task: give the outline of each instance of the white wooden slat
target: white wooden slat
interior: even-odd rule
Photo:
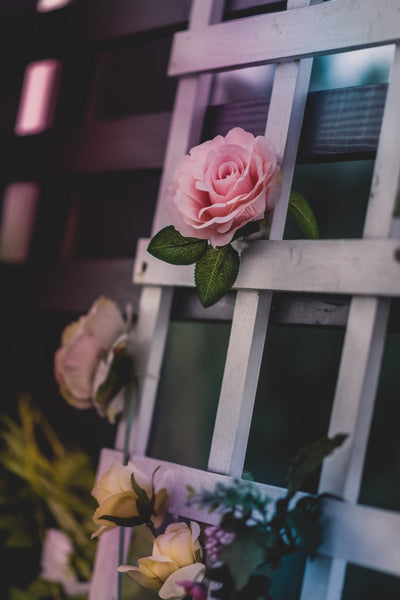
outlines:
[[[272,293],[255,290],[240,290],[237,295],[227,355],[208,464],[209,470],[237,476],[241,475],[245,459],[253,409],[262,357],[272,297]],[[311,59],[298,63],[279,65],[275,72],[266,128],[266,135],[275,145],[278,155],[282,160],[281,168],[282,176],[282,192],[280,201],[274,211],[270,235],[282,238],[285,218],[293,174],[298,143],[311,70]],[[294,6],[298,6],[298,0],[293,3],[289,0],[287,7],[289,11]],[[304,5],[308,5],[310,0],[304,0]]]
[[[320,551],[326,557],[338,556],[342,559],[367,568],[377,569],[389,574],[400,575],[400,548],[398,541],[400,534],[400,514],[391,511],[348,503],[326,498],[323,502],[323,517],[321,522],[324,530],[323,541]],[[158,466],[162,466],[157,476],[158,484],[167,487],[170,497],[169,509],[172,514],[210,524],[217,524],[219,520],[218,513],[211,513],[206,509],[187,503],[187,485],[191,486],[198,491],[203,489],[212,490],[218,482],[229,486],[233,481],[232,477],[209,472],[140,455],[132,455],[131,460],[149,473]],[[258,489],[275,501],[283,497],[286,490],[277,486],[256,483]],[[122,453],[105,448],[102,452],[102,464],[107,467],[114,462],[121,462]],[[110,532],[99,540],[109,540]],[[300,493],[295,497],[294,502],[304,494]]]
[[[129,449],[139,453],[145,453],[149,437],[164,349],[169,325],[169,318],[173,291],[171,287],[156,287],[150,288],[146,287],[142,291],[139,303],[139,312],[140,316],[136,327],[134,343],[134,362],[139,384],[138,396],[136,399],[135,416],[130,434]],[[126,431],[128,414],[125,414],[119,425],[115,444],[116,448],[121,450],[125,447]]]
[[[95,560],[90,590],[89,600],[98,600],[100,597],[108,600],[116,600],[116,593],[118,577],[118,573],[116,567],[118,564],[119,540],[119,527],[107,533],[107,536],[102,536],[93,544],[98,543]],[[101,452],[98,466],[96,479],[98,480],[111,466],[115,462],[122,464],[123,453],[118,451],[104,448]],[[129,539],[125,540],[127,550]]]
[[[140,348],[141,362],[140,372],[141,384],[139,410],[132,432],[132,447],[137,452],[145,453],[149,436],[157,389],[158,378],[161,368],[165,343],[168,330],[172,291],[165,288],[153,289],[143,289],[143,298],[140,303],[137,331],[138,348]],[[177,165],[182,156],[187,152],[189,144],[197,137],[197,142],[200,135],[202,122],[206,108],[212,79],[208,76],[184,78],[179,82],[172,118],[157,206],[153,224],[153,233],[168,223],[164,200],[165,190],[172,180]],[[207,25],[208,21],[222,15],[223,5],[222,0],[205,0],[193,3],[189,26],[194,29]],[[144,352],[145,347],[149,348],[148,353]],[[118,438],[123,437],[123,432]]]
[[[143,296],[140,302],[139,317],[137,328],[137,337],[141,363],[139,376],[141,383],[139,408],[132,432],[131,449],[144,454],[147,446],[155,403],[159,373],[160,373],[168,328],[172,293],[172,289],[163,288],[143,289]],[[156,211],[153,223],[153,233],[168,223],[164,200],[166,188],[170,184],[179,161],[194,141],[198,142],[211,86],[211,76],[181,78],[179,82],[172,117]],[[210,22],[222,16],[223,6],[222,0],[197,1],[193,3],[188,26],[194,30],[205,27]],[[124,436],[124,430],[118,436],[118,444]],[[142,348],[149,348],[146,353]]]
[[[241,269],[233,289],[251,289],[367,295],[400,296],[400,262],[395,259],[395,253],[400,243],[394,239],[371,239],[343,240],[316,240],[252,241],[241,253]],[[193,266],[179,266],[169,265],[149,255],[146,249],[149,240],[140,240],[135,270],[135,282],[150,285],[164,285],[170,284],[190,287],[194,285]],[[147,266],[143,272],[143,262]]]
[[[324,463],[319,488],[341,495],[349,501],[356,502],[358,496],[367,445],[385,338],[389,305],[388,301],[372,298],[354,298],[351,303],[347,328],[329,430],[330,435],[339,431],[348,431],[352,434],[349,441]],[[390,236],[392,228],[392,221],[399,181],[400,167],[400,116],[398,110],[398,101],[400,93],[400,47],[396,47],[383,118],[364,232],[364,237]],[[343,559],[335,558],[330,567],[329,578],[325,579],[327,600],[337,600],[341,595],[346,565]],[[321,571],[317,561],[306,570],[302,598],[309,600],[318,600],[313,590],[316,580],[321,581],[321,572],[327,573],[326,560],[321,565]]]
[[[232,21],[216,25],[200,32],[180,32],[175,37],[172,51],[169,71],[172,76],[204,71],[221,70],[234,66],[246,66],[270,62],[279,62],[334,52],[338,52],[379,45],[395,43],[400,40],[400,0],[364,0],[360,2],[352,0],[332,0],[310,7],[256,16],[243,20]]]
[[[146,451],[156,396],[158,379],[161,368],[164,348],[168,330],[172,291],[170,287],[163,288],[145,288],[142,293],[140,302],[136,336],[137,346],[140,350],[136,353],[139,381],[139,401],[129,441],[129,448],[141,453]],[[158,206],[153,223],[153,232],[164,224],[165,214],[162,206],[166,186],[171,180],[178,161],[188,149],[185,145],[192,141],[194,135],[200,134],[200,124],[198,120],[205,110],[211,82],[210,75],[199,78],[192,77],[181,81],[178,87],[176,100],[172,116],[159,195]],[[208,25],[210,19],[217,17],[219,11],[222,15],[223,5],[222,0],[194,0],[188,27],[195,29]],[[110,562],[107,571],[103,573],[96,571],[97,578],[93,586],[99,592],[95,600],[111,600],[109,590],[115,582],[113,563]],[[115,445],[121,450],[125,444],[127,422],[126,417],[120,421]],[[111,552],[118,557],[117,538],[113,539],[114,550],[100,546],[98,561],[104,565],[103,554]],[[92,592],[90,600],[94,600]],[[116,587],[113,594],[116,596]]]

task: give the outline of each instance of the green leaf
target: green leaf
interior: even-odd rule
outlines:
[[[99,518],[109,521],[113,523],[118,526],[129,527],[133,527],[145,524],[148,520],[148,516],[121,517],[110,515],[100,515]]]
[[[132,356],[125,344],[121,344],[114,349],[114,355],[106,379],[99,387],[97,391],[95,401],[98,403],[102,410],[106,411],[107,407],[111,401],[127,383],[131,380],[133,364],[132,363]]]
[[[240,261],[238,252],[229,244],[219,248],[208,247],[204,255],[197,261],[195,271],[195,281],[201,303],[206,308],[214,304],[219,300],[229,291],[236,280],[239,271]]]
[[[312,558],[316,557],[317,550],[322,541],[322,528],[319,519],[321,512],[319,505],[319,500],[312,497],[307,497],[301,499],[296,505],[296,507],[287,514],[287,523],[291,530],[294,536],[297,547],[302,549]]]
[[[398,191],[396,199],[395,207],[393,215],[395,217],[400,217],[400,191]]]
[[[346,440],[348,434],[338,434],[332,438],[324,437],[307,448],[302,448],[296,456],[288,471],[287,480],[288,487],[287,498],[291,498],[299,490],[304,478],[321,465],[325,457],[329,455]]]
[[[196,238],[184,237],[171,225],[160,230],[151,240],[147,248],[148,252],[157,258],[174,265],[187,265],[195,263],[205,252],[208,244],[207,240],[201,240]]]
[[[137,496],[136,504],[139,515],[145,522],[149,519],[153,511],[150,498],[145,490],[139,486],[134,477],[134,472],[131,475],[131,483],[133,490]]]
[[[246,224],[246,225],[241,228],[237,230],[232,239],[232,241],[238,239],[242,237],[246,237],[250,235],[259,231],[260,229],[260,225],[257,221],[253,221]]]
[[[256,570],[258,566],[264,562],[265,557],[264,542],[264,535],[256,529],[244,526],[240,533],[236,533],[235,540],[229,545],[223,546],[219,554],[220,558],[224,564],[228,566],[237,591],[242,590]]]
[[[288,213],[300,229],[307,239],[319,239],[319,231],[317,222],[314,214],[310,206],[304,196],[294,190],[292,190],[290,194],[288,210]]]

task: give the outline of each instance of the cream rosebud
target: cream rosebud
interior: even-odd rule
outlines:
[[[130,519],[142,516],[138,504],[138,496],[132,486],[131,477],[133,473],[136,482],[146,493],[150,502],[153,494],[152,485],[153,487],[152,477],[143,472],[139,467],[129,461],[125,467],[115,462],[95,485],[91,493],[97,501],[99,505],[93,516],[93,522],[101,527],[91,537],[97,537],[118,525],[101,517],[110,516],[119,519]],[[151,520],[154,526],[158,527],[161,523],[168,507],[168,495],[165,488],[159,489],[154,482],[155,499],[153,513]]]
[[[168,526],[164,534],[157,537],[154,542],[152,555],[138,560],[138,567],[123,565],[118,568],[119,571],[127,574],[145,587],[159,591],[159,596],[164,600],[184,598],[186,593],[184,588],[181,584],[182,581],[197,581],[203,578],[205,571],[205,565],[198,561],[202,553],[199,540],[200,528],[196,522],[191,522],[190,527],[185,523],[175,523]]]

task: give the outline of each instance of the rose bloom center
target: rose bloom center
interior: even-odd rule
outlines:
[[[237,165],[235,161],[229,161],[221,164],[218,171],[218,178],[221,179],[225,179],[237,173],[238,169]]]

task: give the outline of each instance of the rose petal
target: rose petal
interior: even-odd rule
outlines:
[[[155,577],[164,582],[172,573],[178,569],[178,565],[172,560],[168,557],[162,556],[152,556],[150,557],[141,558],[138,560],[139,568],[140,569],[146,568],[145,572],[146,574],[151,573]]]
[[[147,576],[136,567],[128,565],[122,565],[118,567],[118,572],[124,573],[128,575],[135,580],[144,587],[155,590],[159,590],[162,584],[161,580]]]
[[[120,310],[115,302],[105,297],[101,296],[93,305],[88,314],[84,325],[86,331],[97,339],[105,350],[109,349],[119,336],[126,332],[127,327],[123,320]]]
[[[185,597],[186,593],[184,588],[180,584],[183,580],[200,581],[203,579],[205,572],[205,566],[201,563],[195,563],[176,570],[165,582],[159,591],[159,596],[164,600],[181,599]]]
[[[102,516],[110,516],[124,518],[128,518],[138,516],[137,503],[136,504],[137,496],[132,492],[124,492],[112,495],[105,500],[96,510],[93,516],[93,520],[96,524],[103,525],[108,525],[110,521],[102,519]]]
[[[58,351],[56,359],[56,368],[58,376],[65,384],[75,398],[85,400],[91,397],[93,376],[95,371],[96,366],[103,351],[101,346],[95,338],[87,335],[81,335],[74,340],[70,346],[61,349],[61,353]]]

